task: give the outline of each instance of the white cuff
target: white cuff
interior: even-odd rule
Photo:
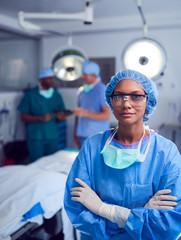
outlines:
[[[113,222],[113,218],[115,209],[115,205],[111,205],[103,203],[102,203],[101,207],[99,209],[99,215],[103,217],[108,219],[109,220]]]
[[[128,218],[131,210],[127,208],[121,207],[116,205],[115,208],[114,214],[113,217],[113,222],[117,223],[120,228],[124,228],[126,224]]]
[[[120,228],[124,228],[126,224],[128,218],[131,210],[127,208],[122,207],[115,205],[111,205],[103,203],[99,209],[99,215],[102,217],[106,218],[111,221],[115,223],[117,223]]]

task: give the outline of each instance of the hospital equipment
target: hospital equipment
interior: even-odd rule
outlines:
[[[123,65],[125,69],[132,69],[140,72],[153,79],[156,79],[163,75],[164,71],[166,67],[167,56],[164,47],[157,41],[151,37],[148,37],[148,32],[146,20],[144,16],[143,11],[141,5],[141,0],[135,0],[138,9],[143,23],[143,37],[139,38],[137,38],[127,44],[122,53],[122,59]]]
[[[73,81],[79,78],[81,78],[80,77],[82,73],[81,68],[82,70],[82,65],[86,58],[84,54],[79,50],[71,46],[68,48],[64,49],[56,54],[52,61],[52,64],[56,77],[61,80],[68,81]]]
[[[48,32],[49,30],[41,28],[41,27],[36,24],[35,24],[25,20],[27,19],[34,19],[57,20],[67,19],[70,20],[70,19],[81,20],[85,23],[83,24],[91,24],[93,21],[93,16],[94,4],[101,0],[84,0],[84,10],[83,12],[73,13],[27,13],[20,11],[18,16],[21,27],[28,30],[32,30]],[[66,35],[66,33],[62,33],[62,35]]]
[[[0,240],[18,239],[23,234],[31,232],[31,234],[35,233],[35,228],[45,227],[44,223],[48,221],[47,219],[51,219],[58,214],[57,219],[59,221],[61,231],[65,226],[66,230],[68,228],[73,230],[71,226],[67,227],[64,224],[69,224],[65,215],[60,214],[63,207],[63,198],[66,179],[70,168],[77,154],[77,151],[63,150],[56,153],[39,159],[34,163],[27,165],[18,165],[3,167],[0,168],[0,186],[1,190],[0,203]],[[63,226],[60,222],[63,221]],[[70,233],[63,233],[66,235]]]

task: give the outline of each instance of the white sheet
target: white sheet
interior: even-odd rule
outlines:
[[[1,191],[0,198],[0,228],[1,228],[18,217],[20,217],[25,213],[31,209],[36,203],[40,202],[45,202],[50,196],[55,194],[60,193],[59,207],[61,208],[63,205],[63,196],[66,179],[66,175],[53,171],[43,169],[39,168],[33,168],[26,166],[8,166],[0,168],[0,187]],[[46,214],[49,210],[48,207],[47,206],[44,210]],[[50,208],[53,207],[49,204]]]
[[[1,191],[0,198],[0,239],[9,239],[8,233],[9,234],[13,233],[15,229],[16,230],[22,225],[23,225],[20,221],[23,214],[30,210],[36,203],[40,202],[43,209],[45,218],[51,218],[57,211],[63,207],[63,201],[65,185],[67,176],[72,165],[78,153],[79,152],[67,151],[62,151],[62,150],[51,155],[41,158],[32,164],[26,165],[9,166],[0,168],[0,187]],[[42,219],[42,215],[41,219],[36,217],[30,220],[41,224]],[[72,225],[69,223],[64,223],[64,227],[71,229]]]
[[[75,159],[78,154],[78,152],[62,150],[61,151],[57,151],[57,152],[51,155],[46,156],[41,158],[34,162],[29,165],[32,167],[39,167],[44,169],[49,170],[55,171],[67,174],[67,176],[73,163]]]

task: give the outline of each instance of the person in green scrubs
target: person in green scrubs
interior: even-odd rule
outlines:
[[[21,119],[26,123],[27,133],[27,145],[29,153],[29,163],[33,162],[39,158],[46,155],[52,154],[58,150],[59,131],[58,126],[58,122],[65,120],[65,116],[62,110],[65,110],[65,107],[63,99],[61,95],[57,90],[53,88],[54,82],[54,71],[50,68],[42,68],[39,73],[39,85],[33,88],[26,91],[23,97],[18,106],[18,109],[21,113]]]

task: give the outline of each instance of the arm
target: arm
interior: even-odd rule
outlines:
[[[93,239],[97,240],[101,239],[108,240],[110,237],[114,232],[113,230],[111,233],[107,233],[107,220],[103,218],[101,218],[97,215],[93,213],[81,204],[77,202],[71,200],[71,188],[74,187],[78,187],[78,185],[75,181],[76,176],[80,178],[84,181],[90,186],[91,184],[89,173],[90,169],[87,165],[87,160],[89,163],[90,156],[87,144],[87,140],[86,140],[77,157],[73,164],[68,176],[65,189],[64,200],[64,206],[67,214],[71,222],[74,226],[75,228],[88,234],[92,236]]]
[[[117,223],[120,228],[124,228],[125,226],[131,210],[127,208],[118,206],[116,205],[112,205],[104,203],[94,191],[84,182],[80,179],[76,178],[75,180],[77,183],[81,185],[81,187],[76,187],[71,189],[71,195],[74,197],[70,198],[74,201],[80,202],[82,204],[87,208],[94,213],[111,221],[115,223]],[[177,198],[173,196],[167,195],[171,192],[168,188],[163,190],[159,191],[149,200],[145,206],[145,207],[155,209],[172,209],[178,204],[175,202]]]
[[[110,116],[110,111],[109,107],[105,105],[106,106],[101,106],[101,111],[99,112],[95,112],[84,109],[79,107],[74,110],[74,114],[78,117],[86,117],[96,120],[105,121],[109,120]]]
[[[80,147],[80,143],[79,138],[76,134],[77,127],[78,123],[78,118],[76,115],[75,119],[74,130],[74,141],[75,145],[79,148]]]
[[[40,122],[46,122],[51,120],[54,116],[54,114],[46,114],[43,116],[36,116],[25,113],[21,113],[21,116],[20,114],[22,121],[23,121],[27,123]]]

